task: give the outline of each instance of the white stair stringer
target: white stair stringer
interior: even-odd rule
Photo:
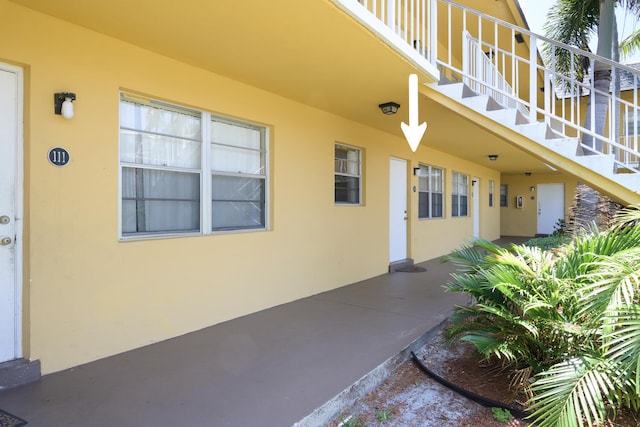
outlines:
[[[431,84],[432,88],[472,110],[481,114],[495,122],[520,134],[532,141],[564,157],[573,162],[591,170],[603,177],[636,193],[640,193],[640,175],[635,173],[625,174],[615,174],[614,154],[584,155],[578,155],[579,140],[575,137],[567,137],[561,134],[557,125],[555,130],[548,124],[544,122],[529,123],[528,118],[515,108],[508,108],[500,105],[488,95],[475,93],[468,85],[462,83],[449,83],[445,84]]]

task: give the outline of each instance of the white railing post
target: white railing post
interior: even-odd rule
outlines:
[[[531,122],[537,122],[537,38],[533,33],[530,37],[530,43],[529,50],[530,48],[529,63],[530,70],[529,77],[529,100],[530,104],[529,109],[529,118]]]
[[[555,106],[552,103],[553,95],[551,92],[551,88],[550,79],[551,81],[550,73],[545,70],[544,75],[544,92],[543,94],[544,98],[545,122],[549,125],[551,125],[551,114],[552,110]]]
[[[395,16],[396,4],[396,0],[387,0],[387,12],[386,10],[387,18],[387,26],[393,30],[395,33],[396,31]]]
[[[438,55],[437,49],[438,45],[438,30],[437,26],[438,4],[438,0],[430,0],[429,21],[429,41],[430,61],[434,66],[437,65]]]

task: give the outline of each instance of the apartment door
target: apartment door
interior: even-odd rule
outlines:
[[[0,363],[21,357],[20,334],[21,316],[20,251],[20,225],[16,220],[21,221],[20,208],[21,192],[21,180],[17,179],[21,171],[19,159],[21,151],[21,137],[22,69],[0,63],[0,154],[0,213]]]
[[[472,177],[472,192],[473,214],[473,238],[480,238],[480,181],[478,177]]]
[[[390,188],[389,227],[390,255],[390,262],[400,261],[407,258],[407,168],[406,161],[400,159],[390,158]]]
[[[552,234],[559,219],[565,219],[565,195],[563,183],[547,183],[545,184],[538,184],[537,188],[538,198],[537,233],[544,235]]]

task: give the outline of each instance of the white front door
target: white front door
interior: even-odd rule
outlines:
[[[390,203],[389,214],[390,262],[400,261],[407,258],[407,176],[406,161],[400,159],[390,158]]]
[[[20,245],[21,235],[21,178],[21,168],[20,164],[22,144],[21,145],[22,73],[21,69],[0,63],[0,257],[0,363],[21,357],[20,333],[21,323]]]
[[[550,235],[555,231],[555,227],[559,219],[565,219],[565,192],[563,183],[550,183],[546,184],[538,184],[537,188],[538,196],[537,234]]]
[[[480,238],[480,181],[478,177],[472,177],[472,192],[473,214],[473,238]]]

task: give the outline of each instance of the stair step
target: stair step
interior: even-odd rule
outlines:
[[[489,96],[488,97],[488,102],[487,100],[486,110],[487,112],[494,111],[506,110],[506,108],[497,102],[493,97]]]
[[[588,168],[596,172],[605,177],[612,179],[614,176],[614,154],[601,154],[599,155],[576,156],[576,161]]]
[[[469,88],[466,84],[462,83],[450,83],[446,84],[442,84],[436,85],[436,89],[440,92],[446,95],[451,98],[463,103],[462,99],[477,96],[478,94]]]
[[[9,388],[39,380],[41,376],[40,360],[35,360],[33,361],[22,358],[0,363],[0,389]]]
[[[640,176],[637,174],[632,174],[626,173],[624,174],[616,174],[613,178],[617,183],[635,192],[640,193]]]
[[[613,154],[591,155],[585,156],[580,148],[580,140],[575,137],[568,137],[563,134],[563,125],[559,120],[547,119],[548,123],[543,121],[531,123],[527,115],[516,108],[506,107],[502,105],[489,95],[477,93],[468,85],[462,82],[453,82],[446,77],[436,84],[430,85],[444,95],[506,127],[511,129],[566,158],[587,168],[635,192],[640,193],[640,175],[634,170],[622,167],[616,172]]]
[[[577,148],[579,143],[578,138],[558,138],[556,139],[545,139],[541,141],[538,141],[540,144],[552,150],[553,151],[566,157],[572,159],[577,156]]]
[[[414,265],[414,260],[409,258],[407,258],[402,260],[391,262],[389,265],[389,272],[392,272],[400,270]]]
[[[525,116],[521,113],[515,109],[511,108],[504,108],[499,110],[486,111],[486,115],[491,118],[495,121],[508,127],[512,128],[515,126],[520,125],[529,124],[529,122]]]

